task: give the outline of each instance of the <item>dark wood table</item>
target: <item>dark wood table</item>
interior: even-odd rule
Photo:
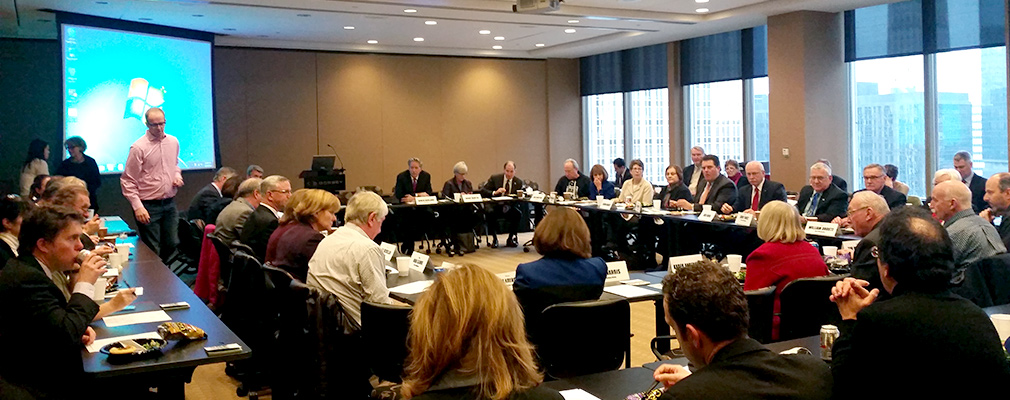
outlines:
[[[253,351],[226,326],[220,320],[147,246],[137,242],[135,236],[124,241],[135,245],[128,266],[121,272],[120,287],[144,287],[144,293],[133,303],[135,310],[121,312],[117,314],[160,310],[159,304],[186,301],[191,307],[183,310],[166,311],[173,321],[189,323],[205,330],[208,339],[193,341],[169,341],[160,357],[121,364],[109,363],[106,355],[99,352],[90,353],[85,349],[82,353],[84,371],[89,377],[106,382],[118,381],[147,382],[159,388],[159,397],[170,398],[184,398],[184,384],[190,381],[193,370],[196,366],[249,358]],[[99,339],[156,331],[160,322],[129,325],[110,328],[102,320],[91,324]],[[219,356],[208,356],[203,347],[237,342],[242,348],[242,352]]]
[[[579,388],[603,400],[624,400],[628,395],[649,390],[655,383],[653,376],[653,370],[638,367],[586,375],[567,379],[544,382],[545,387],[560,391]]]
[[[770,350],[777,353],[797,347],[803,347],[809,350],[816,356],[820,357],[820,337],[819,335],[765,344],[764,346]],[[689,362],[686,356],[672,359],[643,364],[642,367],[653,371],[663,364],[673,364],[685,366],[689,366]]]

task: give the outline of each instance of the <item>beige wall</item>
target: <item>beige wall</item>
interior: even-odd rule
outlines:
[[[581,116],[577,60],[514,60],[450,57],[409,56],[221,48],[216,51],[215,68],[219,141],[223,164],[243,169],[249,162],[262,165],[268,174],[277,173],[293,178],[309,165],[312,154],[330,154],[329,143],[337,149],[347,171],[348,189],[362,185],[376,185],[391,193],[396,174],[406,169],[407,157],[420,157],[424,162],[424,169],[431,173],[435,191],[451,176],[454,163],[465,160],[470,169],[469,179],[476,184],[501,171],[504,160],[515,160],[519,177],[544,183],[561,172],[548,173],[554,159],[581,155]]]

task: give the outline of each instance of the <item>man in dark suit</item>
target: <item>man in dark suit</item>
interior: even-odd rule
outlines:
[[[957,398],[974,388],[987,387],[1010,380],[1010,366],[993,323],[981,308],[949,291],[949,285],[954,269],[954,253],[951,240],[946,231],[927,211],[918,207],[904,207],[891,211],[880,224],[880,240],[877,246],[878,264],[882,286],[894,296],[886,301],[876,301],[880,289],[866,290],[867,281],[849,278],[836,284],[831,295],[841,315],[840,334],[832,349],[832,369],[835,398],[858,398],[867,395],[867,388],[872,388],[873,398]],[[944,370],[941,379],[932,379],[924,385],[924,377],[936,376],[937,365],[958,365]]]
[[[517,234],[521,216],[520,210],[516,204],[505,203],[492,206],[491,219],[488,225],[491,234],[494,238],[491,248],[498,248],[497,229],[497,221],[503,220],[505,224],[508,235],[506,242],[506,247],[518,247]],[[504,172],[500,174],[495,174],[491,176],[480,190],[483,197],[516,196],[523,187],[523,181],[515,176],[516,167],[514,161],[507,161],[503,166]]]
[[[868,290],[877,289],[883,289],[877,266],[877,260],[872,251],[878,244],[880,240],[879,223],[891,211],[881,196],[868,191],[861,191],[854,194],[849,204],[848,216],[849,226],[854,230],[855,234],[862,238],[852,253],[851,274],[854,278],[868,281]],[[887,292],[881,292],[882,298]]]
[[[863,175],[865,190],[871,191],[883,197],[891,209],[902,207],[906,204],[907,200],[905,195],[885,185],[886,177],[886,172],[883,166],[874,163],[866,166],[863,170]]]
[[[765,179],[765,172],[763,164],[757,161],[751,161],[745,165],[745,172],[748,184],[742,186],[739,189],[737,200],[734,205],[724,204],[722,208],[723,213],[738,212],[745,212],[752,213],[758,210],[772,200],[787,201],[785,186],[780,183]],[[753,202],[757,198],[757,203]]]
[[[690,156],[693,163],[683,168],[684,175],[682,179],[691,192],[692,196],[696,196],[695,189],[697,182],[702,179],[701,170],[701,165],[702,159],[705,155],[703,148],[699,146],[693,146],[690,151]]]
[[[574,192],[576,197],[581,198],[588,198],[590,193],[590,185],[592,185],[590,178],[580,173],[578,162],[573,159],[566,159],[563,166],[564,171],[564,175],[559,179],[555,187],[555,191],[560,197],[566,192]]]
[[[716,155],[704,155],[701,162],[702,178],[695,184],[695,190],[696,194],[693,203],[683,200],[678,200],[677,204],[680,208],[701,211],[704,205],[711,205],[713,210],[717,212],[724,212],[723,205],[728,204],[732,206],[736,201],[738,195],[736,185],[728,178],[721,174],[721,165],[719,159]]]
[[[972,194],[972,206],[973,210],[976,214],[989,207],[984,199],[986,186],[986,179],[973,172],[973,163],[971,159],[971,154],[965,151],[961,151],[956,153],[953,160],[954,168],[960,173],[962,182],[968,186]]]
[[[810,167],[809,185],[803,187],[800,192],[796,206],[802,216],[816,217],[818,221],[829,222],[837,218],[845,216],[848,204],[848,195],[832,183],[833,180],[830,167],[823,163],[817,162]]]
[[[617,158],[613,160],[613,164],[615,171],[615,187],[620,188],[624,182],[632,178],[631,174],[630,169],[627,168],[624,158]]]
[[[988,179],[986,184],[984,201],[990,206],[979,214],[982,218],[992,223],[997,216],[1001,216],[1001,223],[996,227],[1005,246],[1010,250],[1010,173],[996,173]]]
[[[710,261],[703,261],[679,268],[663,279],[665,320],[675,331],[681,347],[692,365],[693,373],[682,366],[674,364],[661,364],[654,372],[655,380],[664,384],[667,389],[660,399],[830,399],[832,386],[831,371],[819,357],[807,354],[780,355],[772,352],[753,339],[747,337],[748,327],[748,304],[741,286],[729,270]]]
[[[435,195],[431,185],[431,178],[430,174],[422,170],[422,164],[420,159],[411,157],[408,161],[408,169],[397,175],[394,187],[394,196],[400,201],[404,203],[413,202],[414,197],[420,195]]]
[[[832,183],[844,192],[848,193],[847,183],[844,179],[839,176],[831,174]],[[826,165],[830,168],[831,164],[829,160],[825,159],[820,159],[817,161]]]
[[[279,225],[279,219],[283,214],[283,210],[292,194],[290,182],[287,178],[279,175],[273,175],[263,179],[260,188],[260,192],[263,196],[262,200],[255,210],[248,217],[241,231],[239,240],[253,249],[255,255],[261,262],[265,261],[266,250],[270,237]]]
[[[223,198],[222,193],[222,188],[225,181],[232,177],[237,175],[236,171],[229,167],[222,167],[216,172],[212,182],[201,189],[192,199],[186,216],[190,220],[201,220],[207,223],[214,223],[208,217],[211,207]]]
[[[26,389],[39,398],[70,398],[73,393],[80,397],[84,379],[81,356],[81,345],[94,342],[96,332],[88,326],[99,311],[99,306],[92,299],[95,281],[104,274],[106,262],[99,256],[91,255],[78,264],[78,252],[84,248],[80,241],[82,226],[79,212],[60,206],[35,208],[24,220],[21,227],[18,258],[10,261],[0,274],[0,300],[4,306],[0,310],[0,334],[5,344],[4,355],[0,361],[0,373],[7,382]],[[74,284],[68,301],[50,276],[71,271],[76,269]]]
[[[416,196],[433,196],[436,192],[432,189],[430,173],[422,170],[423,164],[419,158],[409,158],[408,163],[408,169],[397,175],[394,187],[394,196],[402,203],[413,203]],[[400,242],[401,254],[410,255],[414,250],[415,240],[423,235],[423,230],[415,229],[422,226],[429,227],[434,223],[434,214],[429,207],[415,209],[411,208],[397,210],[395,219],[398,225],[395,229],[397,238]]]

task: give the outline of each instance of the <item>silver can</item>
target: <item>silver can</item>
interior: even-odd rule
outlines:
[[[832,360],[832,348],[835,341],[839,335],[839,329],[833,325],[822,325],[820,332],[820,347],[822,360]]]

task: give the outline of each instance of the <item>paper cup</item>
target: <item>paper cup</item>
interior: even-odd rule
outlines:
[[[127,244],[117,244],[116,247],[116,252],[124,255],[128,257],[130,253],[130,246]]]
[[[1010,314],[991,314],[991,320],[996,328],[998,335],[1000,339],[1000,343],[1005,343],[1008,338],[1010,338]]]
[[[99,277],[94,285],[94,289],[93,298],[96,302],[100,301],[104,301],[105,297],[106,289],[108,282],[107,278]]]
[[[95,210],[93,209],[88,209],[87,212],[87,219],[90,220],[94,217],[95,213]]]
[[[398,276],[403,277],[408,276],[409,274],[411,262],[411,257],[396,257],[396,261]]]
[[[835,246],[822,246],[824,256],[832,257],[836,257],[837,255],[838,248]]]
[[[728,265],[730,270],[735,273],[741,271],[741,267],[742,255],[737,255],[731,254],[727,256]]]
[[[453,200],[456,202],[460,202],[461,200],[461,193],[453,193]]]

